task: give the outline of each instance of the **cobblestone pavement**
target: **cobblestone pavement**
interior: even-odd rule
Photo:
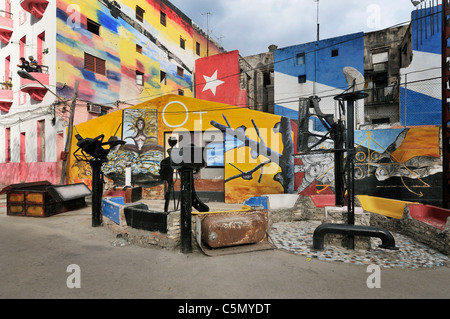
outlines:
[[[313,258],[324,261],[350,263],[360,265],[366,265],[374,264],[388,268],[431,268],[445,266],[450,266],[450,259],[449,257],[410,238],[394,232],[391,232],[395,239],[396,245],[400,250],[389,250],[378,248],[382,241],[377,238],[371,238],[371,249],[367,250],[350,250],[344,247],[330,246],[325,246],[325,250],[317,251],[312,248],[313,233],[316,227],[321,223],[317,221],[302,221],[300,222],[281,222],[273,224],[269,233],[272,243],[278,248],[304,257],[308,259]]]

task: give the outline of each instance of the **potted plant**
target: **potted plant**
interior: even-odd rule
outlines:
[[[1,83],[0,82],[2,90],[10,90],[12,89],[12,85],[11,81],[6,81]]]

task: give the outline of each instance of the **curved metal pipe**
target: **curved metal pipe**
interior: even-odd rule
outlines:
[[[386,249],[395,250],[399,249],[395,245],[395,240],[391,233],[384,229],[372,226],[353,225],[345,224],[332,224],[329,223],[318,226],[315,230],[313,236],[313,248],[321,251],[324,247],[324,237],[327,233],[344,234],[342,235],[358,236],[377,237],[381,239],[383,243],[378,247]]]

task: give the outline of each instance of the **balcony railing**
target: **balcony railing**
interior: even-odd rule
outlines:
[[[33,72],[32,75],[37,81],[33,81],[33,80],[21,78],[20,81],[20,89],[21,91],[29,94],[31,98],[37,101],[42,101],[44,97],[48,90],[45,86],[49,86],[49,74]]]
[[[26,11],[30,13],[34,16],[39,19],[43,16],[46,9],[48,5],[49,1],[45,0],[21,0],[20,3],[21,7]]]
[[[368,94],[368,96],[365,100],[366,105],[367,104],[381,104],[395,102],[398,96],[397,92],[398,90],[398,86],[388,86],[386,87],[367,89],[363,91]]]

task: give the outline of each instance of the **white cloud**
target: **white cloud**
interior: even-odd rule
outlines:
[[[316,40],[316,13],[317,3],[313,0],[174,0],[170,1],[206,31],[206,16],[201,13],[211,12],[209,19],[209,28],[212,32],[212,37],[216,39],[222,37],[222,44],[227,51],[239,50],[241,55],[246,56],[266,52],[270,44],[276,44],[280,48]],[[329,38],[359,32],[369,32],[410,21],[410,15],[414,8],[410,0],[347,0],[343,1],[331,0],[319,0],[319,11],[320,39]]]

